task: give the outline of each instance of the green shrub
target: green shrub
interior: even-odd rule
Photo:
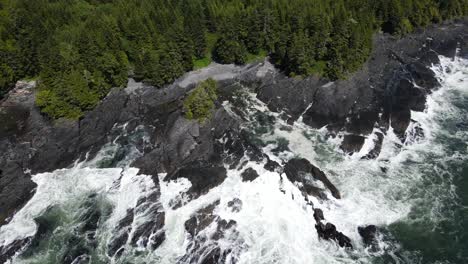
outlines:
[[[184,101],[184,109],[186,118],[191,120],[195,119],[202,122],[210,118],[215,105],[215,101],[217,98],[217,86],[216,81],[212,79],[205,80],[207,81],[202,82],[188,95]]]

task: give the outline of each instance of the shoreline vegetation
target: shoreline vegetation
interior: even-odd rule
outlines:
[[[112,87],[124,87],[129,76],[139,80],[143,80],[158,88],[172,82],[186,72],[202,68],[213,62],[243,64],[269,56],[272,63],[289,76],[317,75],[332,80],[343,79],[360,68],[368,58],[372,48],[372,35],[376,32],[382,32],[401,37],[417,28],[468,15],[468,0],[260,0],[256,1],[240,0],[64,0],[0,0],[0,98],[18,79],[33,78],[38,80],[37,104],[43,113],[52,118],[78,119],[87,111],[93,109]]]

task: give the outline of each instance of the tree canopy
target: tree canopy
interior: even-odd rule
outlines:
[[[316,74],[333,80],[346,77],[349,73],[357,70],[367,59],[371,51],[373,32],[381,31],[401,36],[419,27],[468,14],[468,0],[237,0],[4,0],[0,0],[0,96],[20,78],[35,78],[39,80],[37,102],[43,112],[54,118],[79,118],[86,111],[93,108],[112,88],[124,86],[129,75],[139,80],[144,80],[159,88],[171,82],[195,66],[214,60],[221,63],[243,64],[251,57],[260,54],[268,54],[275,65],[291,76]]]

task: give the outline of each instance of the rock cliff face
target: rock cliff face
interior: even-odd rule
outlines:
[[[411,111],[424,111],[427,94],[438,87],[438,81],[429,67],[438,63],[438,54],[451,57],[456,55],[468,57],[468,20],[463,20],[429,28],[401,39],[385,35],[377,35],[374,40],[374,50],[371,57],[361,70],[346,80],[331,82],[315,77],[301,79],[289,78],[278,72],[267,62],[240,67],[215,65],[210,68],[188,74],[172,85],[159,90],[132,82],[127,89],[115,89],[93,110],[77,121],[58,120],[52,121],[41,115],[34,105],[34,83],[19,83],[0,104],[0,226],[8,222],[9,218],[27,202],[34,193],[35,184],[31,180],[31,175],[72,166],[76,160],[92,159],[104,144],[116,140],[118,136],[114,131],[115,127],[124,126],[127,131],[132,131],[139,127],[148,137],[147,141],[132,142],[141,154],[131,165],[140,169],[140,173],[153,176],[156,188],[153,195],[145,203],[158,203],[159,195],[157,173],[167,172],[166,181],[184,177],[193,184],[184,194],[186,201],[196,199],[224,181],[226,174],[225,166],[243,168],[239,161],[245,154],[252,160],[268,160],[265,168],[271,171],[283,171],[283,166],[271,160],[254,145],[242,129],[242,120],[228,112],[222,105],[222,101],[231,98],[239,88],[246,87],[257,93],[257,98],[266,103],[271,111],[283,111],[288,122],[302,121],[313,128],[327,127],[332,135],[339,133],[345,134],[342,146],[343,151],[348,153],[359,152],[366,138],[376,130],[375,147],[365,158],[378,158],[384,135],[390,127],[404,142],[407,128],[411,122]],[[203,123],[185,119],[183,113],[183,100],[197,82],[212,77],[218,81],[220,96],[211,119]],[[305,160],[292,160],[284,166],[285,175],[293,182],[299,182],[307,193],[326,199],[325,191],[314,185],[313,181],[320,181],[338,199],[341,194],[321,170]],[[206,250],[197,245],[198,234],[195,225],[199,222],[217,222],[221,229],[235,228],[235,223],[226,223],[207,208],[186,223],[186,229],[195,238],[191,250]],[[351,246],[349,240],[330,223],[323,224],[323,215],[317,219],[317,230],[321,238],[335,240],[347,248]],[[128,211],[128,216],[119,223],[120,229],[116,242],[110,247],[113,254],[119,254],[119,245],[130,240],[128,228],[134,213]],[[159,205],[152,212],[155,220],[147,225],[148,229],[156,232],[164,227],[164,213]],[[24,241],[9,248],[0,248],[0,262],[4,261],[23,245]],[[253,168],[246,168],[242,177],[248,182],[259,176]],[[150,243],[156,247],[165,239],[161,231]],[[215,250],[210,258],[224,258],[223,254]],[[314,179],[310,181],[303,174],[311,173]],[[173,203],[174,209],[184,204]],[[212,177],[204,177],[208,172]]]
[[[468,55],[468,23],[466,19],[421,30],[402,39],[397,39],[387,35],[376,35],[374,39],[374,49],[369,60],[362,69],[345,80],[330,82],[314,77],[310,77],[302,80],[288,78],[279,74],[273,78],[264,80],[258,89],[258,98],[267,103],[270,109],[274,111],[281,109],[287,113],[292,122],[301,116],[305,123],[315,128],[327,127],[331,133],[342,131],[351,136],[346,137],[342,147],[345,152],[354,152],[362,147],[364,140],[376,127],[384,133],[391,126],[396,134],[404,141],[406,131],[411,121],[411,111],[421,111],[425,110],[426,95],[438,87],[439,83],[430,67],[439,63],[438,55],[443,55],[449,57]]]

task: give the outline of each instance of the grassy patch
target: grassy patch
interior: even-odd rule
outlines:
[[[316,61],[309,70],[311,74],[316,74],[321,76],[324,75],[327,65],[326,61]]]
[[[251,63],[263,60],[264,58],[268,56],[268,55],[267,51],[263,50],[262,50],[257,54],[253,54],[249,53],[247,54],[246,63]]]
[[[206,53],[211,55],[211,52],[214,48],[218,39],[219,39],[219,35],[214,33],[206,33],[206,38],[207,48]]]
[[[212,51],[220,35],[212,33],[207,33],[205,34],[206,38],[206,42],[207,46],[206,48],[205,55],[202,59],[193,58],[193,65],[194,65],[193,69],[196,70],[209,66],[212,61]]]
[[[197,70],[208,66],[212,61],[211,56],[207,56],[201,59],[195,59],[193,60],[194,70]]]

